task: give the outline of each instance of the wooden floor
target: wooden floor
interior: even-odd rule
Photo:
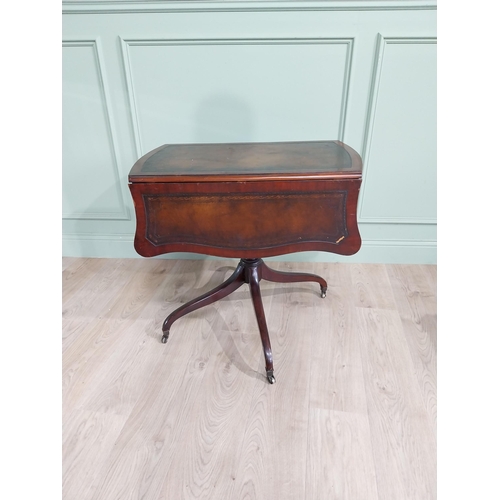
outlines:
[[[321,299],[317,283],[278,284],[260,282],[274,356],[276,384],[266,382],[261,342],[247,284],[222,301],[184,316],[173,325],[167,345],[160,344],[162,321],[174,308],[220,284],[233,271],[237,260],[63,259],[63,500],[116,500],[120,499],[309,500],[431,500],[436,498],[436,266],[415,265],[378,265],[303,263],[268,263],[274,269],[317,273],[328,280],[327,298]]]

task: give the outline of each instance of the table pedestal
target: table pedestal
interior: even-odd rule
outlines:
[[[165,320],[162,327],[163,334],[162,343],[167,342],[172,324],[177,320],[188,313],[213,303],[229,295],[245,283],[249,284],[250,290],[264,351],[267,379],[272,385],[275,381],[272,351],[265,316],[259,284],[261,279],[273,282],[285,283],[296,282],[319,282],[322,299],[326,296],[327,282],[319,276],[313,274],[281,272],[271,269],[260,259],[242,259],[231,276],[220,285],[174,310]]]

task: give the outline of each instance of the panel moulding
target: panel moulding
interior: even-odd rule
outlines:
[[[130,57],[129,46],[172,46],[193,45],[197,46],[216,45],[309,45],[323,44],[346,45],[346,56],[342,88],[341,107],[338,140],[343,141],[347,114],[347,110],[353,53],[354,38],[312,38],[269,38],[213,39],[126,39],[120,38],[122,49],[122,62],[126,79],[126,83],[135,141],[137,158],[142,157],[145,153],[142,146],[141,131],[138,116]]]
[[[239,0],[213,1],[208,0],[198,1],[194,0],[186,1],[144,0],[146,1],[128,0],[63,0],[63,14],[78,14],[143,13],[178,13],[201,12],[278,12],[311,11],[379,11],[422,10],[437,10],[437,0],[249,0],[243,1]]]
[[[85,220],[131,220],[130,214],[126,205],[119,173],[119,154],[116,145],[116,135],[112,111],[108,103],[109,87],[102,61],[102,51],[99,38],[89,40],[63,40],[62,47],[90,47],[93,49],[98,79],[100,84],[99,89],[101,96],[108,135],[108,139],[113,162],[112,169],[120,203],[120,212],[114,212],[73,213],[69,214],[63,213],[62,218],[66,220],[72,220],[76,219]]]
[[[365,194],[365,186],[370,172],[369,165],[371,143],[381,76],[383,64],[385,46],[389,44],[437,44],[437,37],[385,37],[379,33],[377,36],[376,48],[374,56],[372,79],[369,96],[367,116],[365,124],[365,132],[362,145],[361,155],[363,159],[363,173],[364,181],[361,188],[358,206],[358,223],[368,223],[401,224],[429,224],[433,225],[437,224],[437,218],[403,217],[369,217],[363,216],[363,206]]]

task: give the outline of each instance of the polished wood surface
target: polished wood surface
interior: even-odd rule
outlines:
[[[136,209],[137,225],[134,244],[137,252],[143,256],[153,256],[171,252],[193,252],[223,257],[246,258],[260,258],[302,251],[326,251],[346,255],[354,254],[360,249],[361,241],[356,220],[357,201],[360,185],[360,180],[278,181],[267,181],[258,182],[134,183],[130,186]]]
[[[330,286],[325,300],[318,298],[318,283],[277,284],[261,281],[261,292],[275,359],[279,359],[276,385],[267,384],[261,343],[248,289],[240,289],[203,310],[183,317],[182,334],[170,336],[171,349],[158,347],[158,334],[165,316],[183,304],[215,287],[231,275],[238,261],[229,260],[111,259],[63,259],[63,500],[107,500],[116,498],[218,500],[281,498],[289,500],[337,499],[342,500],[435,500],[436,494],[436,266],[271,262],[281,272],[311,272],[323,276]]]
[[[317,142],[181,145],[163,146],[147,154],[135,164],[129,175],[130,187],[136,211],[137,225],[134,246],[139,255],[150,257],[170,252],[192,252],[224,257],[247,258],[259,258],[303,251],[325,251],[350,256],[359,250],[361,243],[356,217],[357,203],[361,181],[361,159],[353,149],[337,141],[318,141]]]

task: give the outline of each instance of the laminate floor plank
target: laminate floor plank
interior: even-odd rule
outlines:
[[[388,269],[405,337],[410,349],[413,364],[422,395],[427,411],[433,422],[435,432],[437,424],[437,349],[436,340],[437,323],[435,311],[436,297],[436,291],[432,283],[429,283],[422,269],[416,266],[409,269],[405,266],[395,266]]]
[[[288,499],[433,500],[435,496],[435,347],[436,331],[435,266],[400,266],[268,261],[268,266],[277,270],[316,273],[328,280],[327,298],[321,299],[317,283],[260,283],[273,352],[276,384],[270,385],[266,380],[262,346],[248,285],[244,285],[227,298],[180,318],[172,327],[167,344],[161,344],[161,327],[166,316],[180,305],[222,283],[232,272],[238,260],[100,259],[65,259],[63,268],[63,500],[165,500],[176,499],[259,500],[270,497]]]
[[[324,499],[335,500],[379,500],[374,462],[371,444],[370,427],[367,415],[321,409],[311,408],[309,419],[309,433],[307,463],[307,487],[305,499],[310,500]]]
[[[87,411],[75,411],[71,416],[66,415],[64,420],[63,433],[62,452],[64,459],[62,473],[62,497],[66,500],[84,500],[88,497],[94,482],[95,475],[100,471],[111,452],[127,418],[119,415]]]
[[[314,302],[314,319],[316,324],[315,329],[311,329],[310,334],[313,338],[310,363],[311,382],[310,387],[310,406],[316,408],[359,413],[366,415],[367,411],[366,396],[359,337],[356,326],[354,292],[346,266],[325,266],[317,263],[314,268],[314,272],[321,275],[327,280],[328,290],[325,298]]]
[[[156,365],[151,367],[151,375],[117,439],[110,455],[101,469],[96,475],[94,487],[89,498],[93,500],[114,498],[121,499],[147,498],[152,499],[161,498],[160,493],[163,483],[170,478],[169,471],[177,455],[184,445],[185,429],[189,422],[199,416],[192,411],[199,396],[200,382],[205,374],[205,364],[212,354],[204,338],[195,328],[194,323],[184,326],[185,335],[190,337],[191,342],[177,341],[174,349],[169,349],[168,343],[158,345],[158,350],[161,354],[161,361]],[[179,491],[177,498],[183,498],[183,491]]]
[[[77,257],[63,257],[62,260],[62,265],[61,269],[63,273],[67,268],[76,264],[79,267],[83,265],[84,263],[84,259]]]
[[[79,338],[82,330],[91,326],[96,321],[105,316],[111,304],[115,303],[132,278],[135,269],[141,269],[137,259],[115,259],[105,265],[101,265],[97,272],[91,274],[85,283],[85,287],[79,288],[69,297],[63,297],[62,325],[63,333],[63,351],[67,350],[75,339]],[[108,259],[94,259],[105,264]],[[92,268],[97,267],[92,261]],[[84,279],[84,276],[78,280]]]
[[[69,411],[78,408],[86,393],[98,384],[102,377],[103,372],[107,371],[111,361],[120,352],[128,339],[135,343],[134,336],[128,337],[126,333],[165,279],[165,270],[172,264],[159,260],[142,264],[138,259],[135,264],[122,269],[125,285],[119,290],[113,289],[112,298],[102,315],[94,317],[86,310],[80,317],[82,327],[74,337],[69,345],[63,352],[63,396],[64,408]],[[121,278],[116,281],[121,282]]]
[[[379,497],[388,500],[400,500],[404,499],[419,500],[436,498],[436,441],[431,420],[426,410],[398,313],[390,310],[357,308],[358,326],[362,342],[361,347],[370,426]]]
[[[379,264],[353,264],[349,266],[351,273],[351,279],[355,290],[354,301],[356,307],[386,309],[395,309],[394,299],[392,293],[392,287],[387,274],[387,269],[385,265]]]
[[[437,290],[437,266],[435,265],[421,265],[418,267],[420,267],[426,276],[428,281],[428,282],[433,290]]]
[[[77,259],[71,260],[69,265],[64,267],[62,273],[62,300],[64,305],[68,306],[68,303],[74,294],[85,293],[90,289],[89,285],[93,278],[106,268],[119,266],[122,259],[106,259],[90,258],[88,259]]]

